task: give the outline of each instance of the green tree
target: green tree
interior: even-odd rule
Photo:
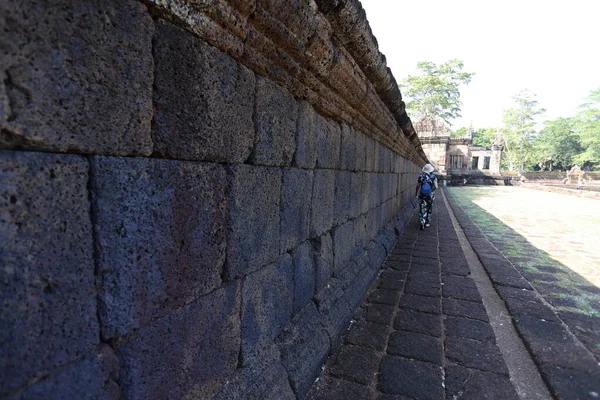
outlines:
[[[494,140],[496,136],[497,130],[496,128],[481,128],[474,131],[473,136],[473,144],[477,146],[490,147],[494,144]]]
[[[431,122],[435,128],[435,121],[441,120],[450,125],[452,119],[460,117],[461,106],[459,86],[463,84],[468,84],[474,74],[467,72],[462,72],[464,65],[460,60],[450,60],[438,65],[427,60],[417,63],[418,75],[408,77],[399,85],[406,100],[407,112],[414,120]]]
[[[557,169],[564,170],[568,169],[573,165],[575,157],[584,150],[581,145],[579,136],[574,132],[575,121],[571,118],[559,118],[544,123],[545,125],[533,142],[531,158],[541,170],[550,170]]]
[[[583,151],[575,157],[575,161],[583,166],[584,165],[594,168],[600,166],[600,89],[596,89],[590,93],[586,102],[579,107],[580,110],[574,118],[575,122],[574,129],[575,133],[579,136]]]
[[[535,117],[545,112],[545,109],[541,108],[535,98],[536,95],[527,90],[523,90],[512,98],[515,103],[515,107],[504,110],[503,120],[504,124],[502,131],[502,142],[504,146],[503,162],[503,166],[508,168],[509,171],[525,171],[525,165],[531,163],[531,146],[536,134],[535,123]]]

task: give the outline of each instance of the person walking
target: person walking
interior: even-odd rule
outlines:
[[[422,170],[422,174],[418,177],[416,189],[416,195],[419,199],[419,218],[420,228],[422,231],[425,227],[429,227],[431,222],[431,217],[433,209],[434,195],[435,190],[438,188],[438,179],[434,173],[434,167],[430,164],[426,164]]]

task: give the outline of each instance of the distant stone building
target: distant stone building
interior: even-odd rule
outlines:
[[[442,121],[420,121],[415,127],[423,149],[431,163],[435,167],[438,174],[450,177],[453,176],[466,178],[483,176],[500,177],[500,166],[503,148],[498,137],[491,148],[473,145],[472,140],[472,132],[470,128],[464,138],[450,138],[450,131]]]

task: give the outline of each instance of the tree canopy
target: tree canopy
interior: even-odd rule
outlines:
[[[515,104],[514,107],[504,110],[503,116],[502,143],[504,145],[503,164],[510,171],[525,171],[525,165],[529,163],[533,141],[536,136],[536,117],[546,111],[540,107],[533,93],[528,90],[522,90],[512,98]]]
[[[407,113],[416,121],[426,120],[434,122],[439,119],[450,125],[452,119],[460,117],[461,106],[459,86],[464,84],[468,84],[474,74],[467,72],[462,72],[463,62],[454,59],[438,65],[430,61],[422,61],[417,64],[418,75],[408,77],[399,85],[406,99]]]

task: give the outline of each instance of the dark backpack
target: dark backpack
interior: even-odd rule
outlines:
[[[421,176],[421,180],[420,193],[419,191],[420,196],[425,196],[423,197],[431,196],[433,192],[433,183],[431,178],[429,174],[425,173],[424,172]]]

